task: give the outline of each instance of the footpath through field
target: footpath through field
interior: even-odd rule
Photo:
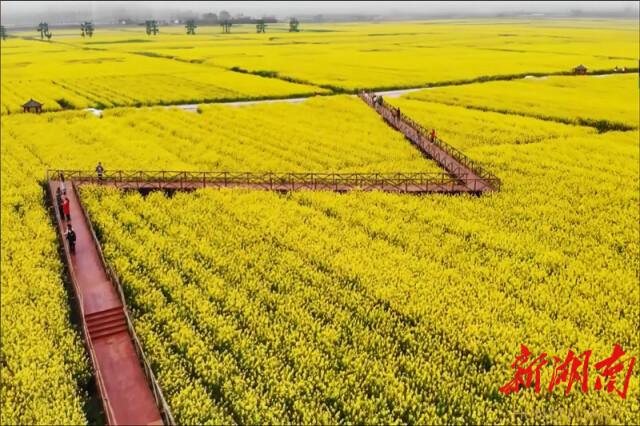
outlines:
[[[95,172],[79,170],[48,170],[52,179],[57,179],[63,174],[76,185],[91,184],[136,190],[144,192],[155,190],[176,191],[211,187],[218,188],[244,188],[277,191],[312,190],[324,190],[342,192],[358,189],[365,191],[377,191],[403,193],[467,193],[479,195],[488,191],[500,191],[501,180],[455,148],[434,135],[430,135],[426,129],[391,105],[382,101],[382,97],[363,91],[357,95],[384,118],[390,126],[404,134],[424,155],[436,161],[447,172],[439,173],[293,173],[208,171],[173,171],[169,170],[151,171],[135,171],[119,170],[104,172],[99,179]],[[296,99],[289,102],[300,101],[304,99]]]
[[[164,105],[165,109],[176,108],[189,112],[196,113],[197,111],[198,105],[222,105],[238,107],[259,104],[282,103],[301,103],[315,96],[310,96],[308,97],[276,99],[271,99],[251,101],[227,102],[218,102],[195,104]],[[418,91],[431,88],[413,88],[407,89],[377,92],[379,94],[389,98],[395,98],[407,93]],[[86,108],[85,111],[90,111],[99,116],[101,115],[102,110],[94,108]],[[336,96],[334,95],[322,95],[325,96]]]
[[[390,126],[399,131],[427,156],[438,162],[440,166],[444,168],[452,178],[456,179],[472,192],[480,193],[486,191],[499,190],[501,183],[498,178],[458,150],[434,135],[430,137],[428,130],[404,114],[398,109],[374,96],[380,96],[380,94],[369,93],[362,91],[357,95],[383,117]]]
[[[224,105],[237,107],[256,104],[285,102],[286,103],[300,103],[317,95],[311,95],[311,96],[295,98],[283,98],[267,99],[251,101],[225,102],[204,102],[197,104],[150,105],[146,108],[151,108],[157,106],[163,106],[167,109],[172,108],[177,108],[186,111],[196,113],[199,105]],[[424,90],[431,90],[440,87],[444,87],[460,85],[473,84],[478,81],[471,80],[463,83],[440,84],[436,86],[420,87],[383,91],[376,91],[375,93],[387,98],[396,98],[408,93]],[[505,76],[505,78],[495,78],[490,81],[505,81],[517,79],[524,79],[536,77],[545,79],[549,76],[560,75],[565,75],[567,74],[559,71],[554,73],[535,73],[534,75],[516,76]],[[603,71],[593,76],[603,77],[609,75],[615,75],[614,71],[607,72]],[[85,111],[90,111],[99,116],[101,115],[102,110],[91,108],[86,108]],[[340,95],[340,93],[328,93],[319,96],[333,96]],[[628,71],[630,73],[638,73],[637,69]],[[353,97],[358,95],[349,95]]]
[[[492,185],[487,184],[487,178],[452,177],[448,172],[436,173],[303,173],[184,171],[105,171],[101,179],[97,178],[95,172],[83,170],[48,170],[49,175],[55,180],[62,174],[76,186],[87,185],[96,185],[143,192],[158,190],[169,191],[186,191],[204,188],[242,188],[285,192],[303,190],[345,192],[354,190],[420,194],[425,193],[466,193],[479,195],[486,191],[499,190],[499,179],[494,177],[491,181]]]
[[[108,423],[116,425],[156,425],[163,424],[161,416],[131,340],[122,304],[115,289],[108,277],[93,239],[90,227],[84,215],[73,182],[68,182],[67,195],[70,202],[70,219],[67,223],[71,224],[77,237],[74,255],[69,253],[66,239],[62,236],[73,286],[76,292],[86,344],[92,361],[98,387]],[[57,206],[54,205],[55,215],[61,235],[66,231],[66,224],[61,220]],[[56,193],[60,182],[49,180],[48,184],[52,195]]]
[[[235,102],[207,103],[202,105],[218,104],[237,107],[258,104],[264,104],[284,102],[287,103],[301,103],[311,98],[312,96],[308,97],[285,99],[273,99],[265,100],[247,101]],[[381,95],[391,98],[395,98],[407,93],[423,90],[429,88],[414,88],[408,89],[378,92]],[[166,109],[175,107],[189,112],[197,112],[198,104],[186,104],[182,105],[165,106]],[[335,96],[333,95],[324,95],[327,96]]]

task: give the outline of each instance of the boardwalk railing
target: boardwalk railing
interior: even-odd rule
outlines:
[[[134,328],[128,309],[127,303],[122,286],[118,277],[104,257],[100,243],[95,233],[92,222],[89,217],[81,198],[76,184],[73,188],[83,214],[91,232],[91,236],[99,255],[104,269],[109,279],[116,290],[121,302],[127,323],[127,326],[134,348],[143,368],[144,373],[150,386],[154,399],[162,417],[165,425],[176,425],[175,421],[168,404],[151,368],[150,364],[146,357],[141,343]],[[108,424],[115,424],[111,422]]]
[[[101,184],[126,189],[175,189],[184,190],[208,187],[247,187],[261,189],[286,191],[299,189],[345,191],[358,188],[369,190],[374,189],[391,192],[467,192],[478,193],[486,190],[485,180],[480,178],[469,178],[465,175],[453,177],[447,173],[300,173],[244,172],[172,171],[105,171],[100,179],[95,171],[69,170],[48,170],[50,179],[59,180],[61,175],[78,185],[87,184]]]
[[[110,402],[107,396],[107,392],[98,365],[93,345],[89,337],[89,333],[86,321],[82,320],[80,323],[82,336],[91,360],[98,390],[102,403],[107,421],[107,424],[116,424],[115,416]],[[77,281],[75,277],[74,269],[71,265],[71,260],[69,247],[65,237],[62,235],[63,223],[59,213],[59,209],[55,202],[55,198],[51,192],[51,187],[47,184],[47,191],[53,203],[52,207],[58,228],[60,232],[60,236],[65,256],[65,261],[71,276],[71,282],[73,286],[76,298],[76,307],[81,318],[86,318],[85,313],[82,293],[77,286]]]
[[[494,189],[499,190],[501,186],[501,182],[499,178],[476,162],[472,160],[462,152],[436,136],[432,141],[429,130],[400,111],[399,115],[396,107],[383,100],[381,106],[374,101],[373,94],[362,91],[357,95],[362,99],[370,106],[383,115],[390,123],[394,117],[399,117],[406,124],[412,128],[415,132],[435,145],[447,154],[452,157],[461,165],[473,173],[478,178],[482,179]],[[464,174],[464,169],[448,170],[458,177]]]

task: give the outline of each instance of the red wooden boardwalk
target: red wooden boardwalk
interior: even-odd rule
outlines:
[[[432,141],[429,137],[428,130],[402,113],[396,108],[384,101],[380,104],[374,102],[373,94],[362,91],[358,95],[363,100],[384,118],[387,123],[397,130],[401,132],[410,140],[425,154],[437,162],[454,178],[459,178],[460,183],[479,192],[499,190],[501,185],[501,180],[458,150],[437,137]]]
[[[75,254],[69,254],[66,241],[63,237],[70,272],[80,307],[86,344],[89,351],[108,423],[120,425],[155,425],[163,423],[160,413],[129,334],[123,306],[103,266],[99,252],[93,240],[89,224],[84,216],[72,182],[68,182],[67,195],[70,201],[70,222],[77,236]],[[51,194],[55,194],[59,185],[58,181],[48,181]],[[66,222],[62,222],[56,212],[58,226],[61,234],[66,231]]]
[[[481,192],[486,190],[484,183],[478,180],[478,187],[477,191],[465,185],[456,182],[438,183],[405,183],[401,183],[393,185],[380,183],[364,184],[321,184],[312,182],[298,183],[281,183],[233,182],[180,182],[152,181],[137,181],[119,182],[113,181],[101,183],[101,186],[116,187],[122,189],[151,190],[155,189],[172,190],[191,190],[201,188],[246,188],[260,190],[266,190],[286,192],[291,191],[306,190],[317,191],[322,190],[338,192],[345,192],[357,189],[364,191],[379,191],[397,193],[466,193]]]
[[[365,191],[378,191],[398,193],[463,193],[480,194],[494,189],[486,184],[486,179],[478,177],[471,178],[465,175],[452,177],[449,173],[295,173],[233,172],[152,171],[110,171],[104,173],[100,181],[94,172],[78,170],[48,170],[49,179],[58,180],[61,174],[77,185],[90,184],[137,190],[190,190],[209,187],[216,188],[246,188],[279,191],[310,190],[321,190],[343,192],[358,189]]]

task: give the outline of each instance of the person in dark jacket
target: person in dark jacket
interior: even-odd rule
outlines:
[[[104,169],[101,164],[101,162],[99,162],[98,165],[95,170],[97,170],[96,171],[98,178],[99,181],[103,181],[102,180]]]
[[[59,187],[58,187],[56,191],[56,200],[57,206],[59,210],[60,218],[62,219],[64,218],[63,203],[62,197],[62,193]]]
[[[71,224],[68,224],[68,228],[64,235],[65,235],[69,245],[69,250],[71,254],[75,254],[75,249],[76,235],[72,228]]]

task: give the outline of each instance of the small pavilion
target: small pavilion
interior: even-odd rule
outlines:
[[[42,109],[43,104],[36,101],[31,98],[29,101],[22,105],[24,112],[34,112],[39,113],[43,110]]]
[[[586,75],[588,68],[581,64],[580,65],[574,68],[573,70],[574,74],[579,75]]]

